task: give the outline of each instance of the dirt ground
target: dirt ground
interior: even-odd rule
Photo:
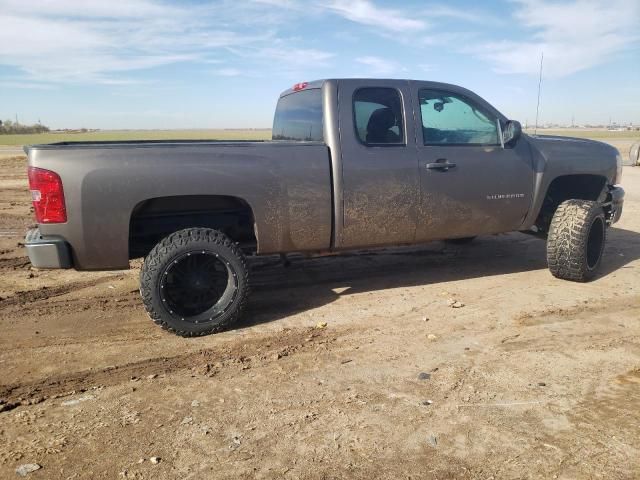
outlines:
[[[624,217],[610,232],[601,276],[588,285],[555,280],[546,269],[544,241],[518,233],[481,238],[464,248],[436,242],[424,247],[337,258],[297,259],[287,268],[270,259],[253,262],[254,292],[243,322],[231,331],[199,339],[181,339],[158,329],[145,315],[137,292],[139,263],[127,272],[32,271],[20,243],[25,229],[32,224],[23,157],[5,157],[0,163],[0,478],[15,478],[18,465],[36,463],[42,467],[29,478],[58,479],[352,478],[357,479],[640,478],[640,168],[625,167],[623,183],[627,191]],[[459,309],[448,306],[451,297],[465,305]]]

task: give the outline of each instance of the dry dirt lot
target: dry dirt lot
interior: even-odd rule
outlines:
[[[158,329],[146,317],[137,293],[138,265],[125,272],[32,271],[19,242],[32,221],[22,158],[3,158],[0,168],[0,478],[16,478],[15,467],[36,462],[42,468],[28,475],[33,479],[348,478],[471,478],[599,478],[640,478],[640,168],[625,168],[626,205],[622,221],[611,229],[601,277],[587,285],[555,280],[546,269],[544,242],[521,233],[487,237],[461,248],[437,242],[427,246],[359,256],[296,260],[287,268],[270,259],[254,263],[254,293],[243,322],[231,331],[199,339],[181,339]],[[450,297],[465,304],[462,308],[450,308]]]

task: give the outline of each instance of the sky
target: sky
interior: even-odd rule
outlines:
[[[505,0],[394,1],[372,0],[223,0],[215,1],[119,0],[0,0],[0,118],[28,124],[39,121],[53,128],[153,129],[196,128],[269,128],[279,93],[298,82],[324,78],[359,77],[423,79],[457,84],[473,90],[511,118],[531,125],[535,121],[540,55],[544,52],[540,123],[578,124],[619,122],[640,124],[640,0]]]

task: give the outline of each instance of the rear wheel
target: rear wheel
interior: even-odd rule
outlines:
[[[606,237],[606,221],[603,209],[597,202],[581,200],[567,200],[559,205],[552,219],[547,240],[547,256],[548,266],[551,272],[555,277],[574,281],[583,282],[593,279],[601,263]]]
[[[215,230],[204,228],[192,228],[175,232],[158,243],[145,259],[141,274],[141,294],[145,308],[152,320],[163,328],[182,336],[198,336],[218,332],[236,321],[242,311],[248,292],[248,271],[243,254],[227,236]]]

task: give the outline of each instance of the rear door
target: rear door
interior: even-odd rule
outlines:
[[[410,243],[414,241],[420,188],[418,161],[416,153],[414,115],[411,107],[409,82],[403,81],[368,81],[364,87],[362,80],[344,80],[339,83],[338,95],[343,195],[343,230],[337,246],[345,248]],[[405,111],[406,104],[410,108]]]
[[[506,120],[485,101],[465,90],[424,82],[414,82],[412,88],[417,124],[419,174],[421,195],[418,212],[416,238],[418,242],[436,239],[462,237],[511,231],[519,229],[527,212],[532,199],[534,177],[531,154],[526,142],[521,141],[512,148],[503,148],[501,144],[501,123]]]

